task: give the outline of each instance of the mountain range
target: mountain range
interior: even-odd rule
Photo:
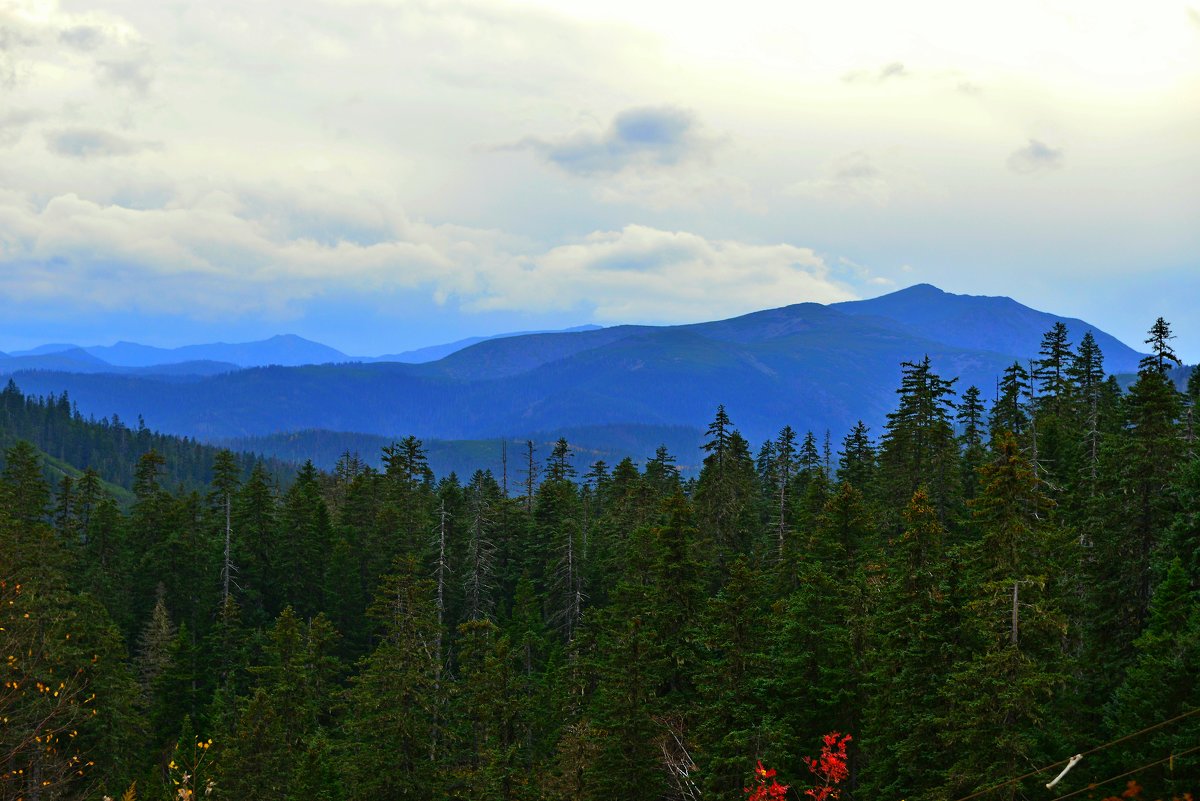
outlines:
[[[1007,298],[953,295],[926,284],[877,298],[830,305],[803,303],[713,322],[673,326],[626,325],[566,332],[522,334],[477,342],[434,361],[417,364],[389,362],[257,367],[213,374],[126,374],[40,370],[15,373],[16,383],[29,394],[68,393],[84,414],[141,417],[154,429],[211,440],[234,441],[290,433],[305,431],[447,440],[480,440],[583,431],[581,446],[607,452],[617,440],[635,456],[651,455],[663,426],[683,427],[698,441],[718,404],[724,404],[736,425],[753,443],[775,435],[783,425],[839,437],[861,418],[877,432],[894,403],[903,361],[929,357],[939,375],[959,377],[959,391],[974,383],[989,399],[1004,367],[1036,357],[1042,335],[1057,322],[1066,323],[1073,343],[1089,330],[1102,348],[1109,372],[1134,371],[1141,354],[1085,321],[1033,310]],[[276,337],[283,352],[301,353],[295,342]],[[191,350],[187,356],[216,356],[212,351]],[[237,356],[236,345],[220,353]]]
[[[243,343],[213,343],[164,348],[123,341],[107,346],[82,347],[71,344],[47,344],[31,349],[0,354],[0,373],[11,373],[26,370],[46,370],[66,372],[206,376],[250,367],[285,366],[356,362],[388,362],[423,363],[437,360],[477,343],[493,339],[537,333],[559,333],[537,331],[504,333],[490,336],[473,337],[398,353],[378,356],[351,356],[331,347],[293,334],[277,335],[265,340]],[[587,325],[563,330],[561,333],[595,330],[600,326]]]

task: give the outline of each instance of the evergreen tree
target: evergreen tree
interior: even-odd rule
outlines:
[[[769,717],[769,679],[775,673],[770,661],[771,631],[769,610],[760,595],[767,578],[749,566],[743,558],[731,565],[729,580],[717,595],[709,601],[701,617],[701,640],[705,649],[705,659],[697,673],[698,719],[695,731],[705,797],[725,801],[743,798],[752,758],[758,757],[769,764],[776,764],[783,752],[777,745],[782,736]]]
[[[460,655],[460,684],[454,708],[459,711],[459,731],[456,738],[464,747],[464,758],[458,772],[461,777],[457,797],[464,799],[495,799],[499,801],[512,801],[529,796],[531,779],[522,752],[521,733],[528,715],[527,707],[529,700],[520,690],[520,669],[508,641],[491,621],[474,619],[459,625]]]
[[[957,421],[960,433],[959,442],[962,455],[962,484],[964,500],[969,501],[976,497],[978,490],[978,471],[986,459],[986,451],[983,435],[984,408],[978,387],[971,386],[963,393],[957,414]]]
[[[862,726],[862,746],[871,757],[864,769],[865,792],[878,797],[931,798],[942,779],[943,764],[931,757],[929,744],[939,740],[941,719],[945,714],[944,687],[953,662],[954,642],[948,634],[957,628],[950,577],[952,566],[946,544],[946,532],[924,490],[917,490],[905,512],[905,532],[892,543],[886,571],[872,607],[868,688]]]
[[[1068,541],[1045,518],[1051,502],[1041,494],[1033,470],[1010,431],[997,442],[994,461],[981,470],[982,492],[972,507],[980,538],[968,546],[964,561],[969,567],[964,599],[960,654],[945,687],[945,712],[939,725],[952,761],[946,774],[945,793],[959,795],[1021,773],[1023,766],[1048,762],[1059,742],[1055,737],[1057,720],[1047,712],[1065,680],[1068,666],[1062,650],[1067,622],[1061,610],[1065,581],[1061,570]],[[1016,798],[1016,786],[1005,791]]]
[[[1014,435],[1024,445],[1030,422],[1026,401],[1032,391],[1028,372],[1019,362],[1015,362],[1005,370],[998,386],[997,398],[993,405],[989,421],[992,449],[996,450],[1000,441],[1006,432]]]
[[[714,544],[719,564],[728,564],[736,555],[748,553],[756,523],[756,475],[746,441],[733,427],[722,405],[708,429],[709,439],[703,447],[707,454],[696,487],[695,495],[698,517],[702,528]]]
[[[953,385],[956,379],[946,380],[935,374],[928,356],[919,362],[904,362],[897,409],[888,416],[880,451],[880,473],[882,498],[888,508],[896,510],[902,509],[914,492],[922,486],[927,488],[932,502],[943,520],[955,512],[958,505],[958,450],[951,415],[955,407]]]
[[[1155,591],[1146,627],[1133,644],[1134,659],[1121,684],[1104,710],[1106,728],[1112,739],[1200,708],[1200,610],[1182,562],[1176,558],[1170,565],[1165,578]],[[1200,742],[1200,723],[1195,717],[1123,744],[1102,763],[1115,774],[1124,765],[1156,762],[1165,755],[1182,753]],[[1137,780],[1154,797],[1178,797],[1196,787],[1200,777],[1195,760],[1181,759],[1171,766],[1159,765],[1138,775]]]
[[[869,429],[860,419],[844,439],[842,449],[839,454],[839,469],[837,475],[838,480],[850,484],[866,494],[872,491],[876,470],[876,455],[874,446],[869,435]]]
[[[439,667],[436,652],[438,633],[433,581],[422,576],[418,561],[411,556],[398,559],[393,574],[383,579],[369,612],[380,625],[380,644],[364,659],[349,691],[343,761],[346,795],[351,801],[430,796],[440,791],[438,764],[431,756],[434,741]]]

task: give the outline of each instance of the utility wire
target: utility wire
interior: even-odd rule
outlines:
[[[1141,730],[1121,737],[1081,753],[1085,757],[1126,741],[1200,713],[1200,707],[1145,728]],[[968,801],[1015,783],[1019,782],[1068,763],[1071,758],[1067,758],[1030,772],[1018,777],[1010,779],[958,799],[955,801]],[[1059,799],[1069,797],[1062,795]]]
[[[1185,756],[1200,750],[1200,745],[1190,749],[1177,753],[1171,755],[1165,758],[1146,764],[1134,769],[1098,782],[1089,783],[1087,786],[1079,790],[1057,797],[1055,801],[1061,801],[1092,790],[1100,786],[1111,782],[1137,773],[1148,768]]]

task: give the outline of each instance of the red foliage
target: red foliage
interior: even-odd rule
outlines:
[[[840,796],[840,789],[835,786],[848,777],[846,746],[852,738],[850,734],[842,735],[837,732],[832,732],[824,736],[822,750],[818,758],[803,757],[804,762],[817,780],[817,786],[804,792],[815,801],[836,801]]]
[[[785,798],[789,786],[780,784],[775,780],[776,770],[765,768],[759,759],[754,775],[755,783],[755,788],[743,788],[748,795],[748,801],[777,801]],[[766,784],[769,779],[770,785]]]
[[[818,782],[815,787],[805,790],[805,794],[815,801],[838,801],[841,790],[835,786],[848,777],[846,746],[853,737],[832,732],[824,736],[821,754],[816,758],[803,757],[804,761]],[[755,787],[744,789],[748,796],[747,801],[783,801],[790,786],[777,783],[775,770],[766,768],[759,759],[754,775]]]

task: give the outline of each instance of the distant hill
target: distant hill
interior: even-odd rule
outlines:
[[[662,444],[676,457],[678,466],[685,475],[697,474],[702,463],[703,429],[678,426],[603,426],[565,429],[550,433],[534,432],[521,436],[476,440],[452,440],[428,439],[423,441],[431,468],[439,478],[454,472],[464,481],[477,469],[491,470],[499,481],[504,476],[506,449],[509,485],[514,487],[522,470],[526,440],[534,443],[537,462],[543,464],[558,437],[566,437],[576,455],[575,462],[584,471],[599,459],[612,466],[627,456],[642,466]],[[331,470],[343,455],[348,452],[374,468],[382,467],[382,450],[398,438],[378,435],[319,430],[303,430],[294,432],[218,440],[216,444],[238,451],[251,452],[298,464],[309,460],[322,469]]]
[[[0,376],[23,371],[44,371],[82,373],[104,373],[182,378],[191,377],[209,376],[241,369],[238,365],[226,362],[210,361],[190,361],[141,367],[114,366],[83,349],[73,348],[60,351],[50,351],[38,354],[0,356]]]
[[[82,349],[73,347],[66,347],[61,350],[34,349],[43,352],[23,352],[0,357],[0,373],[10,373],[26,370],[44,370],[74,372],[96,372],[112,368],[109,364]]]
[[[120,501],[131,500],[137,466],[141,456],[152,448],[166,458],[162,484],[173,489],[206,491],[211,479],[211,467],[218,448],[200,443],[191,438],[163,435],[143,426],[131,427],[116,417],[89,420],[75,409],[66,395],[41,398],[28,397],[10,383],[0,393],[0,469],[4,461],[4,451],[20,440],[28,441],[44,454],[46,475],[56,482],[64,476],[79,477],[85,468],[93,468]],[[269,472],[280,482],[288,482],[294,472],[293,465],[269,458],[266,463]],[[248,475],[257,457],[244,453],[237,456],[244,477]]]
[[[424,347],[399,353],[372,357],[354,357],[354,361],[373,362],[383,362],[388,361],[408,363],[424,363],[439,360],[449,355],[481,342],[497,339],[547,333],[566,333],[595,330],[601,327],[596,325],[584,325],[555,331],[528,331],[504,333],[490,336],[471,337],[448,343]]]
[[[119,342],[111,346],[87,348],[89,353],[117,366],[143,367],[192,361],[209,361],[230,363],[242,367],[275,365],[292,366],[348,361],[349,356],[333,348],[292,334],[275,336],[261,341],[231,344],[219,343],[192,345],[169,349],[159,348],[128,342]]]
[[[162,348],[124,341],[108,346],[81,347],[73,344],[54,343],[8,354],[0,353],[0,373],[10,373],[22,370],[46,370],[87,373],[108,372],[127,374],[135,367],[156,375],[210,375],[242,368],[356,362],[370,363],[379,362],[425,363],[437,360],[475,344],[489,340],[543,333],[565,333],[600,329],[595,325],[585,325],[558,331],[512,332],[483,337],[474,337],[398,353],[378,356],[350,356],[336,349],[292,334],[278,335],[265,340],[243,343],[216,343],[191,345],[174,348]]]
[[[920,284],[878,298],[833,304],[833,308],[849,314],[878,316],[899,322],[919,335],[964,348],[1023,355],[1028,358],[1037,354],[1042,334],[1060,320],[1067,326],[1073,343],[1077,343],[1084,333],[1090,331],[1104,354],[1106,371],[1113,373],[1136,372],[1140,354],[1114,337],[1079,319],[1063,317],[1029,308],[1008,297],[958,295],[945,292],[929,284]]]
[[[1088,324],[1031,310],[1011,300],[953,295],[921,285],[855,306],[804,303],[714,322],[679,326],[620,326],[587,331],[516,336],[480,342],[437,361],[421,364],[380,363],[258,368],[181,382],[146,376],[76,375],[43,372],[17,374],[16,381],[30,393],[60,392],[65,388],[86,413],[144,416],[148,424],[166,431],[211,439],[258,436],[310,429],[362,432],[391,438],[412,433],[424,439],[479,440],[600,427],[678,426],[703,430],[721,402],[745,435],[755,442],[775,435],[784,424],[839,436],[861,418],[877,431],[894,404],[903,361],[929,356],[939,374],[960,377],[959,390],[975,383],[990,398],[998,375],[1011,363],[1035,357],[1042,334],[1057,320],[1068,324],[1074,342]],[[1137,360],[1135,352],[1099,331],[1109,369]],[[994,331],[996,336],[960,330],[950,320]]]

